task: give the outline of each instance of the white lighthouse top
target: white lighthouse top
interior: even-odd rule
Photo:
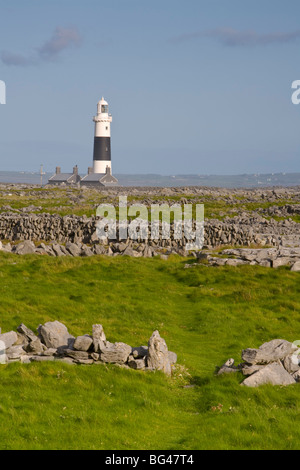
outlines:
[[[108,104],[106,100],[105,100],[103,96],[100,101],[97,104],[97,116],[96,116],[92,119],[96,122],[102,121],[106,121],[111,122],[112,120],[112,118],[108,111]]]
[[[97,114],[108,114],[108,105],[107,101],[105,101],[103,97],[102,97],[100,101],[98,102],[97,107]]]
[[[99,104],[101,104],[108,105],[107,101],[103,99],[105,98],[102,96],[101,101],[100,99]]]

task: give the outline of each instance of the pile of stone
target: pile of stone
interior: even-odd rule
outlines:
[[[123,367],[141,370],[160,370],[166,374],[171,376],[172,366],[178,361],[175,353],[168,350],[166,343],[157,330],[153,332],[147,346],[132,347],[122,342],[111,343],[106,338],[102,325],[96,323],[92,328],[92,335],[72,336],[65,325],[58,321],[53,321],[38,326],[37,335],[23,324],[19,325],[16,332],[12,331],[0,334],[0,364],[19,362],[23,363],[49,361],[58,361],[73,364],[97,364],[110,363],[117,364]]]
[[[271,341],[263,344],[257,349],[248,348],[242,351],[242,360],[245,361],[234,367],[234,359],[230,359],[218,370],[218,375],[240,371],[247,378],[240,384],[249,387],[255,387],[266,384],[277,385],[290,385],[300,381],[300,349],[295,343],[291,343],[285,340],[279,339],[275,339]]]

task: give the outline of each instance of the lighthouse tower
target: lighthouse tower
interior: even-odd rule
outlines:
[[[112,121],[112,116],[108,112],[108,103],[102,97],[97,106],[97,115],[92,118],[95,123],[94,145],[93,160],[93,173],[102,173],[102,174],[107,172],[107,167],[111,170],[111,155],[110,132],[110,124]]]
[[[111,154],[110,131],[110,124],[112,121],[112,117],[108,112],[108,103],[102,97],[97,106],[97,115],[92,119],[95,123],[94,143],[93,160],[93,167],[88,167],[88,174],[81,178],[80,185],[92,186],[96,187],[103,186],[118,186],[119,184],[118,179],[112,175],[111,166]]]

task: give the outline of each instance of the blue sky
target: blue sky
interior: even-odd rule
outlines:
[[[97,102],[103,95],[109,104],[112,115],[112,165],[114,173],[205,174],[232,174],[300,171],[300,106],[291,104],[292,82],[300,79],[300,2],[296,0],[154,0],[150,2],[142,0],[52,0],[0,1],[0,80],[5,81],[7,90],[6,105],[0,105],[0,170],[19,170],[38,171],[42,163],[47,172],[59,165],[68,172],[77,163],[81,174],[92,164],[94,126],[92,121]]]

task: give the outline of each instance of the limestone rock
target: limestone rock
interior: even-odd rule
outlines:
[[[300,271],[300,260],[296,261],[293,265],[292,264],[291,271],[298,272]]]
[[[169,358],[168,349],[165,341],[156,329],[149,340],[148,345],[147,364],[148,368],[158,370],[162,370],[166,375],[171,375],[171,366]]]
[[[42,354],[44,350],[45,345],[42,344],[39,338],[36,337],[32,342],[31,340],[25,348],[26,352],[31,353],[34,355]]]
[[[286,370],[290,373],[292,374],[296,372],[300,369],[300,365],[299,362],[300,358],[299,353],[300,353],[300,349],[297,349],[294,353],[287,356],[285,358],[283,362],[283,365]]]
[[[15,250],[16,253],[20,255],[29,254],[31,254],[35,252],[35,246],[33,242],[28,240],[26,240],[16,245]]]
[[[275,339],[260,346],[259,349],[253,349],[249,348],[242,351],[242,359],[246,362],[250,364],[265,364],[279,360],[282,360],[296,349],[298,348],[291,343],[285,340],[279,339]]]
[[[82,335],[84,336],[79,336],[75,339],[73,347],[75,350],[82,351],[88,351],[91,347],[93,343],[93,339],[91,336],[87,335]]]
[[[72,256],[80,256],[81,250],[81,246],[77,246],[79,245],[71,242],[67,242],[65,246],[66,248]]]
[[[16,332],[12,331],[6,333],[0,334],[0,342],[2,342],[5,344],[5,348],[8,348],[14,345],[14,343],[16,343],[18,339],[18,336]]]
[[[52,246],[52,249],[56,256],[61,257],[61,256],[65,256],[65,254],[62,250],[60,245],[56,243],[55,242]]]
[[[98,353],[93,352],[92,354],[91,352],[91,358],[95,361],[99,361],[100,357],[100,354]]]
[[[288,385],[296,383],[296,381],[284,368],[280,362],[274,362],[267,365],[258,371],[254,373],[245,379],[241,384],[250,387],[255,387],[266,384],[277,385]]]
[[[17,346],[12,346],[7,349],[6,352],[6,353],[8,360],[14,360],[18,359],[18,361],[21,357],[22,356],[26,354],[25,350],[23,349],[22,345],[15,345]]]
[[[81,256],[86,257],[93,256],[94,253],[93,252],[91,248],[85,245],[83,245],[81,249]]]
[[[101,245],[98,244],[94,246],[94,253],[97,255],[104,255],[106,252],[105,248]]]
[[[136,256],[136,252],[129,246],[128,245],[124,251],[123,251],[122,255],[125,256],[129,256],[133,257]]]
[[[45,356],[55,356],[57,353],[57,349],[55,348],[47,348],[43,350],[42,355]]]
[[[94,324],[92,328],[92,336],[93,342],[94,352],[100,352],[102,348],[103,349],[105,348],[106,338],[103,328],[104,327],[100,324]]]
[[[281,266],[284,266],[291,265],[292,261],[290,258],[286,257],[281,257],[272,261],[272,266],[273,268],[277,268]]]
[[[234,366],[234,359],[230,358],[222,365],[217,374],[218,375],[226,374],[229,373],[236,372],[240,369],[238,367]]]
[[[132,347],[122,342],[110,343],[106,342],[105,347],[101,347],[100,357],[101,361],[110,363],[114,363],[123,364],[127,362],[128,358],[132,351]]]
[[[22,323],[17,327],[17,331],[21,334],[25,336],[29,341],[34,341],[37,337],[33,332]]]
[[[143,356],[145,357],[138,359],[133,357],[135,356],[131,355],[130,355],[128,359],[128,363],[129,367],[133,369],[140,370],[145,369],[146,365],[146,356]]]
[[[47,322],[39,328],[39,332],[45,344],[48,348],[58,348],[64,346],[70,346],[74,339],[74,337],[70,335],[65,325],[58,321],[51,322]]]
[[[64,355],[67,356],[68,356],[76,360],[86,360],[90,358],[90,357],[89,353],[85,351],[81,351],[70,349],[65,349],[64,351]]]

